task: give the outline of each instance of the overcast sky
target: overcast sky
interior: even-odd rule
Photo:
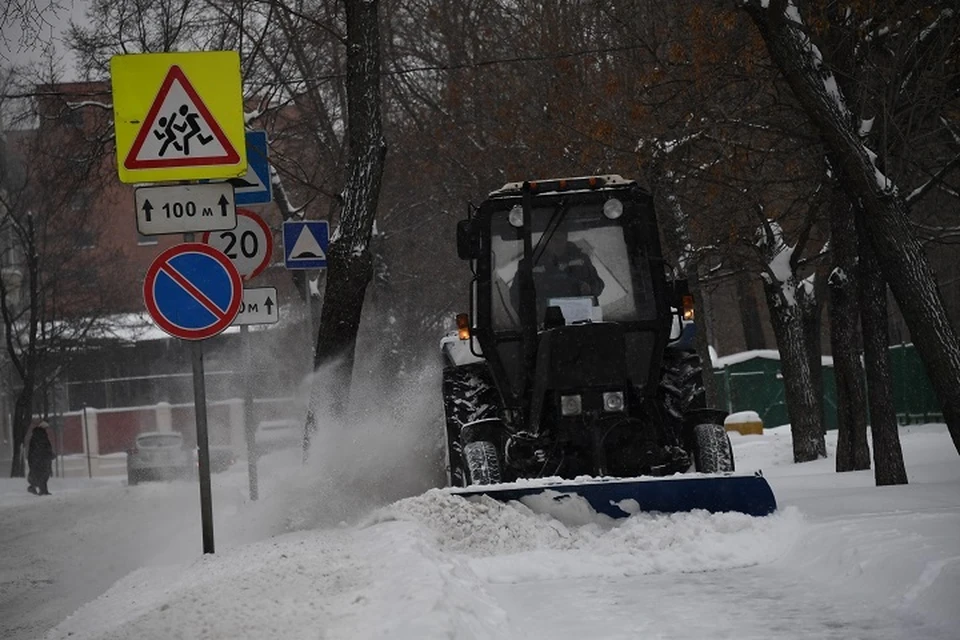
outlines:
[[[84,22],[88,0],[34,0],[34,9],[24,21],[17,18],[3,24],[3,36],[0,42],[0,65],[5,66],[13,65],[18,67],[43,63],[47,59],[46,52],[52,48],[53,58],[62,80],[67,81],[79,79],[74,56],[67,52],[63,37],[71,19],[76,22]],[[0,0],[5,3],[9,0]]]

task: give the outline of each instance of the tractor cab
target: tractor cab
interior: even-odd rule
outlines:
[[[673,284],[666,279],[651,197],[634,182],[612,175],[508,184],[489,195],[471,219],[460,224],[460,256],[474,259],[474,334],[509,405],[520,408],[543,371],[537,374],[537,352],[550,350],[554,378],[573,378],[561,382],[565,387],[602,386],[626,372],[614,385],[642,392],[648,380],[656,380],[661,360],[653,355],[662,351],[668,338],[677,303]],[[560,361],[579,373],[560,371]]]

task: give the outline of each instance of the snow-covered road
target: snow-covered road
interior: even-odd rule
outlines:
[[[130,572],[144,566],[189,562],[196,558],[200,538],[198,490],[194,484],[185,482],[127,488],[123,477],[99,480],[51,480],[52,498],[43,499],[27,494],[23,480],[4,479],[0,503],[0,615],[3,638],[36,638],[85,603],[96,598]],[[217,493],[218,502],[225,506],[232,496],[221,488]]]
[[[871,472],[833,473],[834,434],[827,435],[831,459],[791,465],[789,430],[773,428],[763,436],[733,437],[739,469],[764,468],[782,508],[775,516],[757,519],[735,514],[641,514],[616,523],[572,509],[555,519],[518,505],[466,500],[435,490],[354,514],[337,503],[338,487],[319,486],[295,464],[295,455],[265,460],[260,503],[245,501],[246,480],[242,467],[214,477],[217,555],[201,556],[198,490],[189,482],[126,487],[122,480],[54,482],[55,497],[45,500],[27,494],[8,480],[0,481],[0,637],[97,638],[653,638],[771,638],[956,639],[960,633],[960,460],[942,424],[902,429],[910,486],[874,488]],[[359,518],[340,523],[338,514]]]
[[[952,605],[945,599],[923,612],[910,608],[909,597],[936,581],[930,574],[917,576],[906,570],[901,579],[891,564],[872,574],[879,584],[869,585],[857,558],[851,565],[835,564],[836,573],[825,571],[812,549],[829,549],[842,556],[863,556],[863,561],[874,562],[880,559],[869,550],[859,551],[860,540],[839,540],[837,534],[858,527],[854,519],[834,523],[828,528],[808,524],[797,529],[809,543],[796,542],[785,555],[768,564],[700,572],[674,572],[600,580],[589,578],[541,581],[520,583],[493,589],[497,601],[504,604],[516,638],[701,638],[741,640],[790,639],[848,639],[897,640],[927,638],[957,639],[960,619],[955,613],[937,625],[937,617],[951,610]],[[902,515],[871,523],[873,539],[889,541],[903,533]],[[956,512],[938,515],[927,523],[943,533],[959,530],[960,517]],[[940,586],[956,600],[958,583],[957,558],[953,557],[953,587]],[[816,572],[803,571],[804,564],[819,565]],[[881,554],[895,551],[889,545]],[[850,572],[858,576],[852,582]]]
[[[715,640],[817,639],[821,640],[943,638],[954,637],[907,617],[897,616],[879,606],[809,581],[798,580],[778,565],[688,574],[665,574],[599,582],[595,580],[555,581],[539,583],[532,593],[529,583],[497,592],[498,600],[508,603],[507,610],[516,638],[595,638],[616,639],[655,638],[708,638]]]

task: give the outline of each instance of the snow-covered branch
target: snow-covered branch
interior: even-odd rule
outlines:
[[[113,107],[113,104],[100,101],[90,100],[86,100],[82,101],[69,101],[65,103],[67,107],[73,110],[77,110],[89,107],[97,108],[108,111],[112,111]]]
[[[818,118],[831,123],[831,132],[843,138],[843,144],[854,152],[864,170],[868,169],[876,189],[886,196],[897,194],[897,186],[880,169],[877,163],[877,154],[865,144],[853,126],[854,122],[846,100],[842,93],[831,68],[825,63],[823,54],[808,35],[806,25],[799,10],[792,0],[740,0],[742,6],[751,12],[758,24],[768,32],[769,45],[782,50],[782,55],[776,56],[778,63],[783,65],[784,74],[791,84],[803,85],[804,90],[797,95],[811,102],[807,106]]]
[[[915,189],[905,197],[905,202],[907,206],[911,206],[922,198],[928,191],[934,187],[940,187],[945,191],[956,197],[958,193],[943,182],[944,177],[957,166],[960,166],[960,153],[948,162],[933,176]]]
[[[701,130],[682,136],[664,139],[660,138],[654,138],[648,141],[643,139],[639,140],[634,150],[636,152],[640,152],[649,143],[652,149],[652,156],[655,158],[661,158],[678,150],[693,141],[699,138],[704,134],[704,130]]]
[[[904,58],[908,60],[924,60],[924,49],[929,46],[937,34],[948,27],[949,21],[957,17],[957,12],[951,8],[944,8],[930,23],[920,31],[916,38],[911,44]],[[903,98],[912,97],[914,87],[919,77],[918,69],[915,67],[909,70],[900,84],[900,93]]]

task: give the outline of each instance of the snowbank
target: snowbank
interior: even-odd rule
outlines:
[[[291,532],[182,564],[141,569],[127,576],[101,597],[78,610],[48,634],[48,639],[209,637],[222,638],[526,638],[635,637],[652,634],[745,638],[953,638],[960,625],[960,464],[944,425],[904,428],[901,433],[911,485],[875,488],[871,471],[837,474],[830,458],[800,465],[792,464],[789,428],[775,428],[760,436],[731,435],[741,472],[763,467],[782,508],[765,519],[734,514],[639,514],[617,522],[575,504],[547,515],[518,503],[502,504],[483,498],[468,500],[438,489],[400,500],[371,514],[362,523]],[[239,508],[237,522],[267,510],[273,485],[266,484],[260,504]],[[835,451],[835,434],[828,434],[829,452]]]

